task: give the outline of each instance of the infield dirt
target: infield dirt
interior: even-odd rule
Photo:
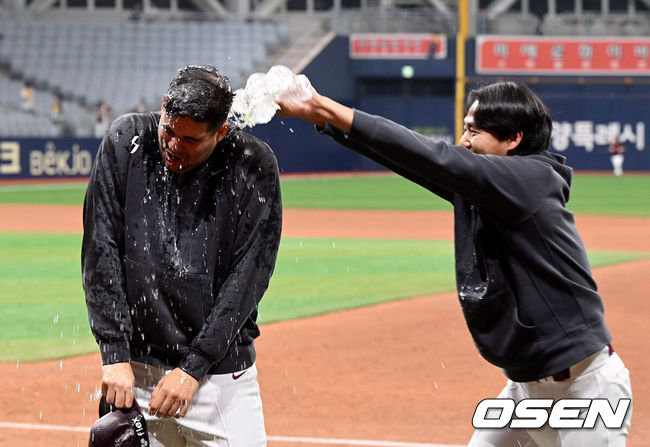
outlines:
[[[454,292],[415,298],[292,321],[263,325],[257,344],[259,377],[270,446],[296,446],[295,442],[273,440],[279,436],[337,439],[364,439],[420,443],[466,444],[472,434],[471,417],[479,400],[496,396],[506,381],[502,373],[479,357],[467,330]],[[97,403],[94,399],[101,371],[98,353],[69,359],[37,363],[0,364],[4,400],[0,408],[0,447],[31,446],[87,446],[87,430],[96,417]],[[645,447],[650,436],[650,381],[646,372],[650,369],[646,328],[650,309],[647,280],[650,270],[650,259],[593,269],[605,303],[606,321],[614,335],[614,347],[631,371],[634,396],[634,410],[628,447]],[[285,210],[283,235],[295,237],[341,237],[419,239],[452,239],[452,214],[443,212],[292,210]],[[650,252],[650,218],[626,217],[577,216],[576,221],[588,249]],[[81,232],[81,211],[79,206],[56,206],[0,205],[0,231]],[[31,429],[6,423],[34,425]],[[66,426],[66,431],[47,426]]]

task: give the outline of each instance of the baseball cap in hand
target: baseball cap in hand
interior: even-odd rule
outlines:
[[[90,429],[89,447],[147,447],[150,445],[147,431],[147,427],[145,419],[139,406],[135,400],[132,407],[128,409],[117,409],[105,401],[105,397],[102,396],[99,406],[99,413],[100,417]]]

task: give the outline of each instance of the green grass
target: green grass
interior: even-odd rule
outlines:
[[[0,361],[30,360],[71,355],[96,349],[89,330],[80,278],[80,235],[26,234],[0,233],[0,339],[2,343],[0,349]]]
[[[579,175],[575,176],[572,187],[570,200],[568,206],[574,213],[583,214],[624,215],[650,216],[650,175],[629,175],[621,177],[615,177],[611,175]]]
[[[289,208],[364,209],[423,210],[451,210],[451,205],[423,188],[396,175],[380,175],[310,178],[284,177],[281,181],[284,207]],[[569,207],[573,212],[581,214],[594,214],[650,216],[650,175],[628,175],[621,177],[615,177],[610,174],[583,174],[577,173],[574,179]],[[0,203],[27,203],[82,204],[86,185],[82,183],[69,183],[71,184],[0,185]]]
[[[367,175],[369,176],[318,178],[284,178],[281,182],[284,206],[288,208],[362,209],[423,210],[452,210],[451,206],[446,200],[441,199],[422,187],[396,175]]]
[[[282,242],[275,273],[260,307],[260,323],[266,323],[415,296],[454,290],[452,242],[444,241],[285,238]],[[33,361],[95,352],[97,348],[90,333],[80,277],[80,235],[17,233],[0,233],[0,362]],[[592,252],[590,256],[592,265],[596,266],[648,257],[650,253]]]
[[[285,238],[282,242],[274,275],[268,291],[260,307],[261,322],[284,320],[413,296],[442,292],[454,289],[453,262],[453,243],[448,241],[374,240],[342,239],[307,239]]]
[[[0,203],[9,204],[63,204],[78,205],[82,204],[85,193],[86,183],[82,182],[74,182],[76,183],[32,184],[22,184],[0,185]]]

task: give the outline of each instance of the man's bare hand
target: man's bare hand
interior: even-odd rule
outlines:
[[[318,117],[315,111],[315,105],[317,93],[314,91],[311,99],[304,101],[285,101],[277,100],[276,103],[281,107],[276,113],[277,116],[282,117],[292,117],[301,119],[312,122],[320,127],[324,124],[323,120]]]
[[[130,363],[126,362],[111,364],[102,366],[102,374],[101,383],[102,393],[106,398],[107,403],[114,405],[118,408],[129,408],[133,405],[134,395],[134,388],[135,378]]]
[[[277,116],[284,117],[290,117],[302,119],[312,123],[319,127],[323,127],[326,121],[336,127],[345,131],[349,131],[353,121],[354,113],[353,109],[343,105],[325,96],[320,95],[314,90],[311,98],[305,101],[285,102],[287,101],[276,101],[280,108],[276,113]]]
[[[161,417],[185,417],[192,399],[199,387],[199,382],[180,368],[176,368],[164,376],[158,383],[152,393],[149,405],[149,414]]]

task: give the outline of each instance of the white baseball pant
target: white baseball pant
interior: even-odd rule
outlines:
[[[624,155],[622,154],[615,154],[610,157],[611,162],[613,167],[613,172],[615,176],[619,176],[623,175],[623,169]]]
[[[632,398],[632,393],[629,372],[618,355],[614,352],[610,357],[609,348],[604,349],[571,367],[571,378],[559,382],[550,377],[530,382],[508,382],[498,397],[512,399],[517,403],[527,398],[558,400],[564,398],[606,398],[612,408],[617,408],[620,399]],[[546,425],[538,429],[476,429],[468,447],[625,447],[631,421],[632,409],[631,404],[621,429],[608,429],[599,421],[593,429],[551,429]]]
[[[257,379],[257,370],[255,364],[246,370],[233,373],[206,376],[195,395],[185,417],[181,418],[160,418],[148,415],[149,406],[152,390],[167,371],[162,368],[137,362],[131,362],[136,380],[134,394],[144,413],[146,418],[151,446],[178,447],[266,447],[266,437],[259,386]]]

